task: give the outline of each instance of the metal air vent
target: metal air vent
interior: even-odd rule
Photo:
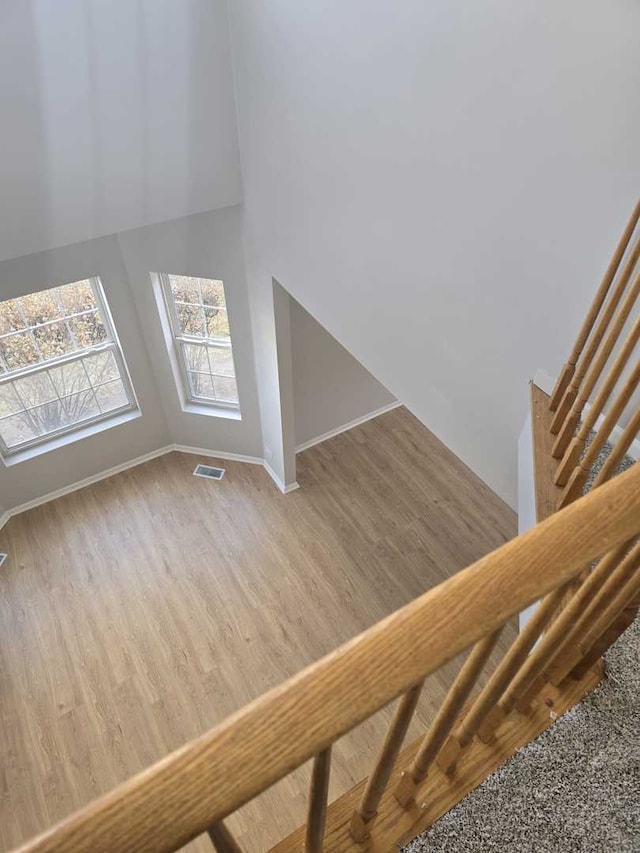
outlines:
[[[211,479],[220,480],[224,477],[225,469],[209,466],[202,464],[198,464],[193,472],[195,476],[203,477]]]

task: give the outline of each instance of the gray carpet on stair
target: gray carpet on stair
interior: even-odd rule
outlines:
[[[517,853],[640,853],[640,623],[638,618],[605,655],[607,675],[602,685],[533,742],[524,748],[432,827],[403,849],[408,853],[487,853],[491,851],[513,851]],[[585,492],[589,488],[612,448],[607,444],[594,465]],[[634,463],[627,456],[617,469],[617,474]]]
[[[522,750],[424,834],[413,840],[405,849],[408,853],[484,853],[488,851],[518,851],[531,853],[639,853],[640,844],[640,624],[637,620],[606,654],[607,677],[601,686],[536,740]]]

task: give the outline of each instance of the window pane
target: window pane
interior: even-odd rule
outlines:
[[[69,333],[69,331],[65,322],[54,322],[34,329],[34,335],[35,341],[42,355],[42,361],[52,360],[73,351],[75,347]]]
[[[183,334],[201,337],[204,335],[204,329],[203,312],[201,307],[196,305],[189,305],[181,303],[176,303],[176,308],[180,330]]]
[[[14,388],[23,404],[23,407],[27,409],[49,401],[58,399],[56,392],[47,370],[39,373],[19,379],[14,382]]]
[[[9,448],[14,449],[52,433],[60,433],[109,412],[131,406],[128,387],[120,372],[120,363],[113,334],[101,298],[101,289],[98,280],[83,280],[0,303],[0,355],[0,372],[6,380],[0,384],[0,434]],[[54,367],[46,363],[57,361]]]
[[[232,378],[214,376],[213,379],[216,399],[226,402],[230,402],[236,404],[238,403],[238,394],[236,380]]]
[[[168,275],[172,294],[177,302],[200,303],[200,298],[199,279],[185,276]]]
[[[57,393],[61,397],[86,389],[90,386],[89,380],[83,366],[82,360],[78,360],[61,366],[50,369],[48,372]]]
[[[55,292],[51,290],[46,290],[21,297],[19,301],[21,306],[28,326],[36,326],[61,317],[61,312],[56,302],[55,296]]]
[[[207,336],[214,338],[222,337],[227,339],[230,333],[229,330],[228,318],[226,309],[218,308],[204,308],[207,327]]]
[[[0,303],[0,334],[5,334],[10,332],[19,330],[24,328],[24,322],[20,313],[17,299],[12,299]]]
[[[211,400],[215,399],[214,389],[212,377],[208,374],[190,372],[188,373],[192,395],[195,397],[205,398]]]
[[[108,335],[102,318],[99,311],[68,319],[69,326],[76,343],[77,349],[85,349],[99,344],[108,340]]]
[[[5,444],[9,448],[13,448],[25,442],[36,438],[43,433],[39,431],[35,422],[29,417],[27,413],[23,413],[0,420],[0,434]]]
[[[191,344],[183,344],[183,350],[184,356],[188,370],[207,373],[210,372],[209,363],[207,356],[207,348],[205,345]]]
[[[61,400],[52,401],[29,411],[29,415],[35,422],[41,434],[47,434],[81,422],[100,414],[92,391],[83,391]]]
[[[60,408],[61,412],[62,426],[67,425],[72,425],[96,416],[100,414],[93,391],[89,390],[85,390],[71,395],[62,399]]]
[[[120,377],[120,371],[113,352],[107,351],[84,357],[82,360],[93,386],[98,385]]]
[[[86,280],[76,282],[61,286],[57,288],[57,292],[64,315],[66,316],[97,308],[96,298],[92,286],[91,281]]]
[[[200,282],[203,305],[217,306],[226,307],[223,282],[218,280],[201,279]]]
[[[0,386],[0,418],[2,418],[20,411],[23,408],[16,394],[12,383],[7,383]]]
[[[119,379],[95,389],[96,396],[101,410],[104,413],[126,406],[128,403],[128,398],[122,382]]]
[[[231,348],[215,347],[211,346],[209,348],[209,358],[212,372],[223,376],[234,377],[235,374],[234,367],[233,357]]]
[[[0,352],[9,370],[20,369],[35,363],[39,362],[39,356],[31,332],[13,335],[0,339]]]

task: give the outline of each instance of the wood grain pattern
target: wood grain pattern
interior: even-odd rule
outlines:
[[[640,218],[640,200],[638,200],[626,225],[587,314],[584,320],[567,361],[559,377],[549,402],[551,411],[556,411],[561,400],[574,374],[575,367],[596,321],[636,227]]]
[[[554,588],[565,583],[605,549],[614,548],[636,534],[640,518],[640,465],[634,467],[419,597],[329,655],[233,715],[217,727],[99,799],[25,846],[24,851],[49,851],[67,848],[77,851],[152,851],[175,850],[322,750],[431,673]]]
[[[578,396],[553,446],[552,454],[556,459],[564,457],[555,477],[556,485],[565,485],[570,474],[579,457],[572,459],[566,452],[574,437],[583,445],[595,425],[625,368],[631,359],[632,353],[640,337],[640,315],[634,323],[621,348],[602,383],[578,431],[576,432],[582,414],[604,365],[599,363],[604,359],[605,364],[611,351],[608,346],[603,345],[602,351],[598,353],[598,363],[594,363],[590,369]]]
[[[362,792],[364,781],[359,784],[329,807],[325,837],[324,853],[389,853],[425,830],[475,788],[519,749],[553,724],[556,715],[560,716],[579,701],[600,683],[603,671],[601,664],[597,664],[578,681],[568,682],[560,689],[546,685],[536,698],[528,715],[512,717],[501,726],[494,741],[490,745],[474,740],[465,751],[453,776],[445,776],[437,770],[430,774],[418,789],[416,800],[405,809],[400,809],[391,791],[398,782],[401,769],[410,765],[420,741],[411,744],[400,755],[396,772],[392,775],[389,789],[383,797],[369,838],[362,844],[355,843],[348,830],[349,817]],[[301,853],[304,829],[301,827],[273,848],[269,853]]]
[[[550,427],[553,434],[557,434],[575,402],[589,372],[591,387],[585,391],[585,398],[589,396],[601,372],[608,357],[616,343],[623,328],[635,305],[640,294],[640,272],[635,278],[629,291],[625,293],[629,281],[640,257],[640,240],[638,240],[630,253],[624,268],[606,303],[585,349],[579,360],[567,389],[554,414]],[[602,351],[603,358],[596,357]]]
[[[175,452],[12,519],[0,533],[0,550],[10,553],[0,572],[0,850],[13,848],[222,721],[232,713],[516,534],[516,515],[405,409],[398,409],[298,455],[299,492],[283,497],[260,467],[220,460],[228,473],[219,484],[191,476],[198,458]],[[277,842],[305,819],[310,770],[306,765],[228,819],[229,827],[245,851],[256,853]],[[332,753],[331,798],[339,796],[370,771],[394,709],[388,708],[336,744]],[[456,659],[430,678],[407,737],[413,740],[427,727],[462,662]],[[516,631],[511,623],[486,669],[484,679]],[[194,851],[211,853],[206,837],[189,846]]]
[[[555,512],[559,501],[562,495],[562,489],[555,485],[554,480],[556,464],[552,456],[553,437],[550,431],[550,425],[552,416],[549,406],[549,396],[533,383],[530,384],[532,429],[534,453],[534,477],[536,512],[537,521],[541,522]]]

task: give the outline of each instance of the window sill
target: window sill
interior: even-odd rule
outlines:
[[[210,405],[206,405],[190,402],[181,401],[181,410],[187,414],[202,415],[212,417],[222,418],[232,420],[241,421],[242,418],[240,409],[229,408],[221,406]]]
[[[127,411],[106,419],[64,434],[42,443],[11,454],[1,459],[4,465],[8,467],[36,458],[41,455],[65,447],[85,438],[92,436],[142,417],[139,409]]]

